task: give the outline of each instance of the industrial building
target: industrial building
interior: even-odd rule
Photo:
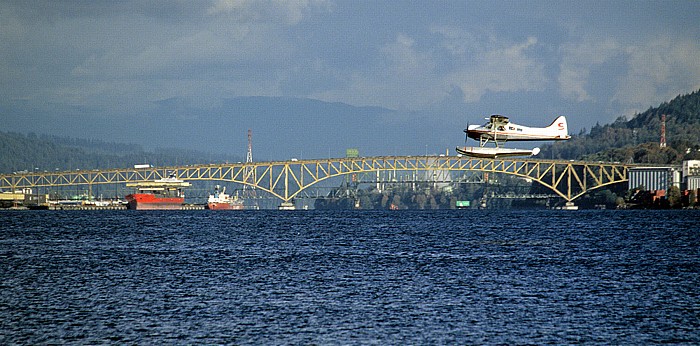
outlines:
[[[667,194],[668,189],[673,186],[677,187],[682,193],[682,204],[692,206],[698,203],[698,196],[700,193],[700,160],[688,160],[683,162],[682,166],[644,167],[629,168],[628,183],[628,189],[633,190],[641,187],[644,191],[633,198],[638,201],[647,200],[646,204],[652,204],[659,200],[664,199]]]
[[[655,167],[635,167],[629,169],[628,189],[632,190],[641,187],[648,191],[663,190],[667,190],[672,186],[681,187],[681,172],[679,167],[671,166],[660,166]]]
[[[19,206],[36,208],[48,206],[48,201],[49,197],[48,194],[36,194],[29,188],[25,188],[10,192],[7,191],[0,193],[0,208],[18,207]]]

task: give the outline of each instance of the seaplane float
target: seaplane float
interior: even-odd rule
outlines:
[[[479,141],[479,147],[474,146],[470,147],[467,146],[455,148],[457,153],[463,155],[482,158],[493,158],[513,156],[536,156],[541,150],[536,147],[530,150],[524,149],[505,148],[501,146],[508,141],[537,141],[560,140],[567,140],[571,138],[568,134],[566,118],[564,116],[560,116],[553,121],[549,126],[542,128],[522,126],[511,122],[508,117],[501,115],[491,115],[485,125],[468,125],[464,131],[466,134],[465,142],[470,138]],[[493,142],[493,146],[486,145]]]

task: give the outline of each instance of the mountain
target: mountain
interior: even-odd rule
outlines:
[[[196,147],[203,147],[209,144],[211,137],[228,136],[227,140],[216,144],[216,146],[228,145],[230,149],[245,153],[248,129],[252,129],[254,158],[259,161],[312,158],[343,157],[347,148],[359,148],[362,155],[369,155],[370,148],[388,147],[394,135],[384,127],[371,125],[384,123],[393,111],[377,107],[357,107],[341,103],[331,103],[308,99],[268,97],[242,97],[224,100],[220,106],[208,110],[179,108],[164,104],[157,112],[183,112],[196,116],[195,125],[198,129],[189,134],[188,143]]]
[[[180,162],[244,161],[247,149],[247,131],[252,130],[253,157],[254,161],[344,157],[348,148],[357,148],[361,156],[412,155],[443,153],[462,140],[461,125],[444,120],[451,110],[441,110],[429,114],[391,110],[379,107],[365,107],[300,98],[272,97],[238,97],[197,104],[181,98],[173,98],[152,102],[147,111],[137,116],[115,115],[109,116],[85,109],[56,107],[50,114],[32,109],[20,104],[0,109],[0,114],[5,115],[5,129],[23,129],[12,133],[0,133],[6,147],[13,147],[11,151],[5,150],[0,156],[10,156],[0,167],[4,172],[31,169],[104,168],[107,162],[116,167],[125,167],[137,162],[146,162],[159,165]],[[163,153],[163,147],[176,148],[170,153]],[[29,131],[53,135],[25,135]],[[117,148],[115,143],[133,143]],[[452,133],[453,137],[445,136],[438,133]]]
[[[137,116],[115,115],[110,116],[77,108],[56,108],[49,115],[17,104],[13,107],[0,109],[6,130],[20,128],[54,135],[24,135],[12,132],[0,133],[0,171],[72,169],[94,169],[112,167],[127,167],[137,163],[149,163],[157,165],[245,161],[248,129],[253,131],[253,160],[258,161],[343,157],[347,148],[357,148],[361,156],[441,154],[464,142],[462,119],[455,119],[454,114],[467,113],[464,103],[457,102],[433,107],[429,111],[411,112],[375,107],[363,107],[299,98],[271,97],[235,97],[197,105],[179,97],[153,102],[144,113]],[[700,134],[700,90],[687,95],[681,95],[668,102],[627,119],[622,116],[611,124],[593,126],[588,133],[584,128],[570,140],[542,146],[540,158],[575,159],[645,163],[677,163],[684,159],[697,157]],[[659,148],[661,114],[666,114],[666,128],[667,148]]]
[[[700,89],[690,94],[678,96],[672,100],[657,107],[635,115],[629,121],[624,115],[611,124],[604,125],[596,124],[587,134],[585,129],[568,141],[554,143],[550,145],[543,146],[540,157],[544,158],[565,159],[581,159],[593,161],[613,161],[637,163],[670,164],[677,164],[688,159],[700,159]],[[666,116],[666,148],[660,148],[662,114]]]
[[[4,131],[45,133],[65,137],[92,138],[110,142],[135,143],[148,150],[160,147],[182,148],[218,154],[246,156],[248,128],[253,132],[253,159],[259,161],[338,157],[344,157],[347,148],[357,148],[362,156],[398,155],[415,155],[443,153],[464,141],[462,130],[465,121],[453,117],[464,109],[463,104],[417,112],[394,110],[379,107],[359,106],[301,98],[259,96],[193,101],[178,97],[151,102],[136,114],[135,107],[125,106],[121,114],[102,114],[99,110],[59,107],[47,111],[34,109],[20,102],[0,109],[0,114],[5,116]]]
[[[406,155],[418,155],[426,152],[441,153],[462,140],[461,125],[440,121],[435,115],[393,110],[380,107],[354,106],[337,102],[327,102],[305,98],[265,97],[232,97],[208,108],[192,105],[179,98],[170,99],[158,102],[157,106],[132,132],[136,138],[152,133],[158,133],[158,127],[171,122],[172,128],[161,133],[176,132],[179,137],[177,142],[168,142],[169,147],[180,143],[199,150],[218,148],[223,152],[235,152],[244,154],[247,146],[247,130],[251,128],[253,137],[253,156],[256,161],[299,159],[321,159],[331,157],[344,157],[348,148],[357,148],[361,156]],[[437,135],[439,133],[454,133],[454,138]]]

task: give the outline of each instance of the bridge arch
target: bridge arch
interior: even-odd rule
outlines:
[[[634,165],[616,163],[552,160],[540,160],[528,158],[485,159],[457,156],[379,156],[372,157],[242,163],[230,164],[214,164],[149,168],[135,168],[103,170],[35,173],[0,175],[0,190],[5,191],[25,188],[101,184],[113,184],[160,179],[172,174],[183,180],[205,180],[234,182],[264,191],[287,203],[306,189],[328,179],[349,174],[394,171],[477,171],[509,174],[533,180],[552,190],[555,194],[570,202],[590,191],[605,186],[627,181],[628,169]]]

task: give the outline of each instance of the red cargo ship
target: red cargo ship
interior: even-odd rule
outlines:
[[[124,196],[128,203],[128,209],[143,210],[180,210],[184,202],[184,194],[183,189],[192,185],[191,184],[178,179],[173,174],[169,177],[153,181],[130,183],[126,185],[129,187],[135,187],[137,192]]]
[[[244,209],[243,201],[236,196],[231,196],[225,193],[225,187],[219,192],[220,185],[216,185],[214,194],[209,196],[207,205],[207,209],[214,210],[240,210]]]

